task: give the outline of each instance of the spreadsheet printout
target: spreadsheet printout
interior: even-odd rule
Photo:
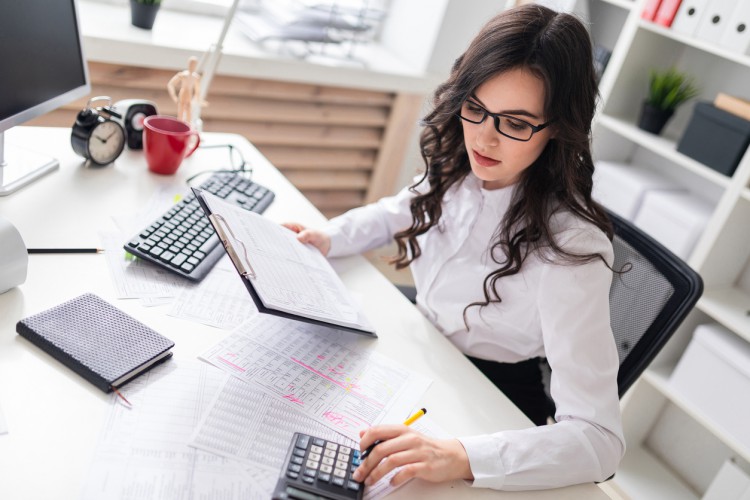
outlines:
[[[113,394],[109,415],[103,425],[81,499],[87,500],[160,500],[166,498],[198,498],[208,500],[266,499],[265,490],[275,484],[275,477],[269,477],[267,469],[252,467],[188,446],[189,438],[202,415],[226,378],[221,372],[206,364],[196,360],[178,360],[174,359],[147,372],[124,387],[123,392],[134,407],[128,408]]]
[[[358,430],[383,422],[399,422],[413,409],[432,381],[377,353],[367,346],[368,339],[324,327],[263,314],[258,314],[235,330],[227,337],[203,353],[200,357],[245,382],[254,384],[279,400],[350,438],[359,440]]]

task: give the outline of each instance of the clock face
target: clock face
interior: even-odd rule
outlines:
[[[88,143],[88,151],[90,159],[94,162],[101,165],[105,165],[110,163],[118,157],[122,151],[125,143],[125,134],[123,128],[117,123],[110,120],[106,120],[98,124],[91,133]]]

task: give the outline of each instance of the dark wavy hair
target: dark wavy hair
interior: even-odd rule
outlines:
[[[562,249],[552,236],[549,221],[554,211],[568,211],[599,228],[612,240],[612,227],[605,211],[591,199],[593,166],[590,148],[591,123],[595,112],[598,90],[592,60],[592,46],[587,30],[577,18],[538,5],[530,4],[502,12],[487,23],[453,65],[449,78],[435,90],[432,110],[424,119],[420,140],[421,152],[426,167],[424,177],[410,188],[415,195],[411,202],[412,225],[395,235],[398,253],[391,261],[400,270],[422,254],[416,238],[437,225],[442,215],[442,199],[450,187],[461,182],[471,170],[458,114],[462,104],[482,83],[499,74],[515,68],[527,69],[543,81],[545,90],[544,116],[554,120],[554,135],[536,161],[522,173],[509,208],[493,237],[490,254],[498,267],[484,279],[484,301],[469,304],[463,313],[471,306],[482,306],[501,301],[495,286],[498,279],[518,273],[526,258],[533,252],[542,248],[549,248],[553,255],[567,263],[582,263],[604,258],[599,254],[571,254]],[[425,180],[429,180],[429,190],[421,194],[415,188]]]

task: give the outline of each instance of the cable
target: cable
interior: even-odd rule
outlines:
[[[193,175],[185,181],[189,185],[196,178],[205,174],[222,173],[236,173],[247,174],[248,179],[252,179],[253,168],[245,159],[240,150],[231,144],[217,144],[213,145],[200,145],[199,148],[204,149],[227,148],[229,149],[230,161],[231,168],[229,169],[204,170]],[[236,160],[238,160],[239,165],[236,164]]]

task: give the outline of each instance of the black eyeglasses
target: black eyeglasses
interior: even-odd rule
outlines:
[[[501,134],[514,140],[526,142],[530,140],[534,134],[542,130],[555,121],[554,120],[538,125],[534,125],[524,120],[509,115],[494,113],[490,112],[480,105],[470,100],[465,100],[458,115],[462,119],[470,123],[479,124],[483,123],[488,116],[493,118],[495,129]]]

